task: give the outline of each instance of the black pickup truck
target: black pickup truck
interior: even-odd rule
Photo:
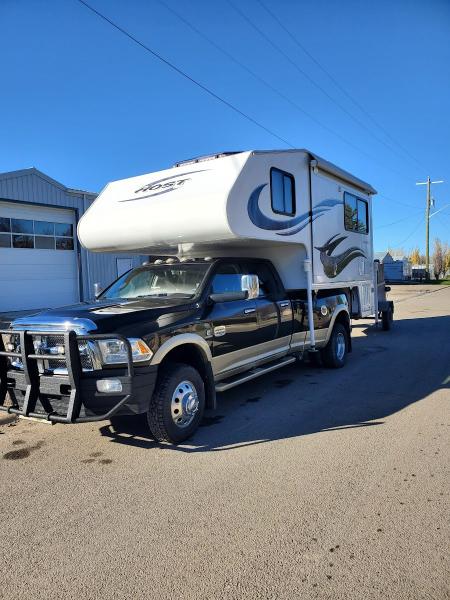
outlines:
[[[151,432],[157,440],[178,443],[191,436],[200,423],[205,407],[216,407],[216,394],[301,358],[311,347],[305,290],[286,292],[274,267],[269,261],[252,258],[219,259],[158,260],[129,271],[101,293],[94,302],[50,310],[12,321],[0,331],[0,409],[17,414],[62,423],[75,423],[107,419],[114,415],[146,413]],[[326,366],[336,368],[344,365],[347,353],[351,350],[349,297],[347,291],[334,289],[315,293],[313,303],[315,348]]]

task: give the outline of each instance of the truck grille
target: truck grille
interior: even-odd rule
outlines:
[[[39,335],[38,333],[33,333],[32,337],[35,353],[45,355],[55,355],[55,359],[38,361],[39,372],[47,374],[58,374],[62,375],[67,374],[67,370],[66,361],[64,357],[65,352],[64,343],[64,334]],[[93,365],[92,354],[87,341],[79,340],[78,345],[80,360],[83,371],[93,371]],[[19,353],[21,352],[19,335],[12,332],[11,334],[2,334],[3,343],[6,350]],[[19,370],[23,370],[23,365],[20,358],[10,357],[8,359],[11,366]]]

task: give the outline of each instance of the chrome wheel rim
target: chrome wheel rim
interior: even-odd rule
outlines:
[[[199,408],[199,400],[197,391],[192,382],[185,380],[178,384],[172,396],[171,403],[171,413],[172,419],[175,425],[180,428],[186,428],[192,423]]]
[[[345,355],[346,347],[346,343],[344,334],[341,332],[339,332],[336,337],[336,355],[339,361],[342,361]]]

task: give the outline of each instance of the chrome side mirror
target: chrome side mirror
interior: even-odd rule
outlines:
[[[94,295],[96,299],[99,297],[102,291],[101,284],[97,282],[96,284],[95,282],[93,286],[94,290]]]
[[[259,279],[257,275],[248,274],[241,277],[241,290],[247,293],[247,299],[249,300],[257,298],[259,295]]]

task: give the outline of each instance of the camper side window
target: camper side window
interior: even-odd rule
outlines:
[[[270,173],[271,195],[271,204],[273,212],[288,216],[294,216],[296,211],[295,198],[295,181],[293,175],[275,168],[271,168]]]
[[[364,200],[353,195],[345,191],[344,196],[344,221],[345,229],[349,231],[353,231],[364,234],[368,234],[368,203]]]
[[[365,234],[368,233],[368,206],[367,202],[363,200],[358,198],[357,206],[358,212],[358,231]]]

